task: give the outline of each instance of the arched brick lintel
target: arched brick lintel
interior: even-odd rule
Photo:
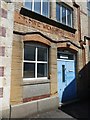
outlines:
[[[24,36],[24,40],[22,41],[32,41],[39,42],[45,44],[49,46],[51,46],[51,42],[47,39],[38,34],[28,34]]]
[[[67,42],[63,43],[60,44],[59,42],[57,45],[57,49],[66,50],[74,52],[72,53],[77,53],[79,49],[75,46],[71,44],[69,47],[67,44]]]

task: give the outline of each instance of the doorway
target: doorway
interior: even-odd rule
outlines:
[[[75,99],[77,95],[76,94],[76,81],[75,66],[75,57],[74,55],[69,53],[67,54],[63,53],[59,53],[59,55],[57,61],[57,68],[58,82],[58,90],[59,102],[63,103],[66,102],[70,101]]]

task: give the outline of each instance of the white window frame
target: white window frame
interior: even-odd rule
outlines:
[[[27,2],[32,1],[32,6],[31,11],[35,12],[49,18],[50,16],[50,4],[49,0],[47,1],[48,3],[48,16],[43,15],[43,1],[46,1],[44,0],[40,0],[41,4],[40,8],[41,7],[40,13],[39,13],[35,11],[34,10],[34,2],[35,0],[24,0],[24,6],[25,6],[25,1]],[[24,7],[26,8],[28,9],[30,8]],[[38,3],[38,0],[37,1]]]
[[[23,80],[36,80],[36,79],[38,80],[39,79],[40,80],[41,79],[42,80],[42,79],[45,79],[45,80],[48,79],[48,47],[44,47],[45,46],[37,45],[37,47],[36,47],[36,44],[35,47],[37,48],[35,49],[35,52],[36,54],[35,54],[35,61],[24,60],[24,47],[23,47],[23,66],[24,66],[25,61],[26,63],[34,63],[35,64],[35,78],[25,78],[23,77]],[[47,77],[37,77],[37,65],[38,63],[44,63],[44,64],[47,64]],[[47,49],[47,61],[37,61],[37,54],[39,53],[37,52],[38,46],[42,48],[46,48]],[[24,69],[22,69],[23,70],[22,75],[23,76],[23,73],[24,73]],[[34,44],[33,44],[34,47]],[[24,68],[24,67],[23,67]]]
[[[60,16],[59,14],[60,21],[57,21],[61,23],[70,27],[72,27],[72,18],[73,20],[72,16],[73,18],[72,13],[73,15],[72,9],[65,5],[61,4],[60,5],[57,1],[56,5],[57,3],[60,7]],[[62,20],[62,7],[63,5],[66,9],[66,24],[63,23]],[[67,10],[68,8],[71,12],[71,25],[68,25],[67,22]]]

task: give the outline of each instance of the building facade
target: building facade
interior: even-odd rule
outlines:
[[[58,1],[54,0],[55,1],[43,0],[38,1],[33,0],[29,1],[25,0],[23,2],[19,1],[20,2],[9,3],[2,1],[8,5],[14,5],[12,16],[14,14],[12,26],[11,32],[7,30],[9,36],[11,34],[11,41],[4,37],[3,39],[6,39],[5,44],[6,45],[0,44],[0,46],[6,46],[0,50],[8,48],[10,53],[7,55],[1,52],[1,59],[3,59],[9,56],[10,58],[8,62],[4,62],[8,66],[3,66],[2,70],[2,61],[1,61],[0,74],[0,78],[2,82],[6,78],[8,79],[6,84],[7,86],[9,82],[8,110],[4,110],[4,108],[2,105],[3,113],[3,117],[5,117],[5,114],[8,114],[8,117],[16,118],[17,117],[23,117],[40,112],[55,108],[59,106],[59,104],[63,104],[77,99],[86,96],[82,92],[87,93],[87,83],[83,78],[82,70],[88,61],[87,49],[88,51],[87,43],[84,42],[84,36],[88,36],[88,28],[87,5],[87,1],[81,2],[76,2],[73,0],[69,1],[63,0]],[[6,72],[8,76],[4,76],[5,68],[7,68]],[[0,94],[7,94],[6,91],[1,91]],[[4,101],[4,95],[0,100]],[[10,45],[10,49],[6,44]],[[9,23],[11,27],[11,22],[9,22]],[[5,88],[2,85],[1,88]],[[11,10],[10,8],[7,13]],[[0,42],[2,42],[1,38]]]

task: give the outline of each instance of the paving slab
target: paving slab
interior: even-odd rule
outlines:
[[[39,113],[36,115],[29,116],[26,118],[30,118],[28,119],[31,120],[33,118],[73,118],[73,117],[69,115],[58,109],[54,109],[56,110],[51,110],[47,112],[43,113]]]

